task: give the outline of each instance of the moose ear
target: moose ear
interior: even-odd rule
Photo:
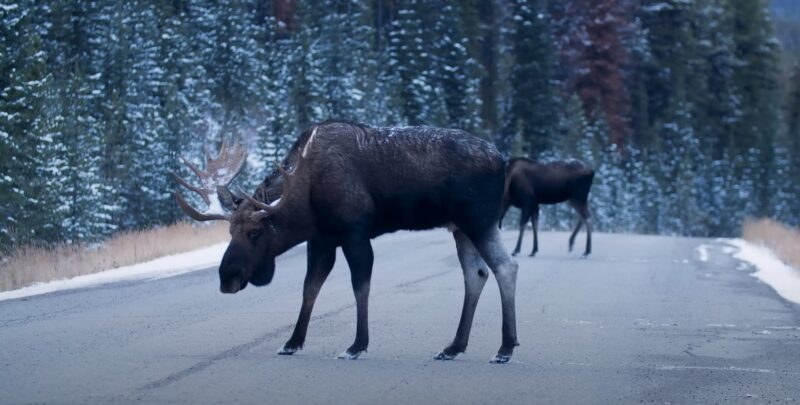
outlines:
[[[230,192],[227,188],[222,186],[217,186],[217,194],[223,207],[230,211],[235,211],[240,203],[243,201],[243,198]]]
[[[239,193],[232,193],[233,200],[234,204],[238,207],[244,200],[244,198],[243,196],[238,194]]]

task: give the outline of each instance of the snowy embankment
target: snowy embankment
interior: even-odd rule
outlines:
[[[229,242],[223,242],[208,247],[188,252],[167,256],[143,263],[121,267],[97,273],[67,279],[35,284],[30,286],[10,291],[0,292],[0,301],[21,298],[53,292],[87,287],[115,282],[148,279],[155,279],[174,276],[218,265]]]
[[[774,254],[771,250],[765,247],[753,244],[741,239],[724,239],[723,242],[738,248],[738,251],[730,250],[734,257],[738,259],[749,263],[756,267],[757,271],[753,275],[773,288],[779,295],[785,299],[800,305],[800,270],[792,267],[784,263],[778,258]]]

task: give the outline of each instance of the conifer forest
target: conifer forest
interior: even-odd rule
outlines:
[[[700,236],[735,236],[747,217],[771,217],[796,227],[800,222],[800,1],[793,0],[19,0],[0,0],[0,253],[23,244],[95,243],[114,233],[171,223],[185,219],[174,201],[172,171],[191,179],[179,156],[202,165],[204,150],[216,151],[222,139],[241,139],[249,151],[247,167],[234,184],[251,193],[301,132],[313,124],[333,118],[377,126],[423,125],[460,128],[494,142],[505,157],[526,156],[541,160],[576,158],[590,164],[597,173],[589,199],[596,230]],[[564,204],[543,210],[542,227],[564,229],[576,222],[574,211]]]

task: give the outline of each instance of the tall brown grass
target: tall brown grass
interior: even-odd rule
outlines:
[[[67,278],[101,271],[151,260],[162,256],[184,252],[229,240],[228,223],[216,223],[209,226],[196,226],[186,223],[179,223],[174,225],[146,230],[119,234],[96,246],[76,245],[65,245],[45,248],[39,247],[22,247],[11,253],[0,266],[0,291],[19,288],[35,283]]]
[[[800,269],[800,230],[788,226],[770,219],[746,220],[742,228],[742,236],[747,241],[763,245],[769,248],[785,263],[797,269]]]

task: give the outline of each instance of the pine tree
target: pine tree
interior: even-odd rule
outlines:
[[[514,3],[514,28],[512,32],[513,56],[514,57],[511,80],[510,110],[507,116],[506,132],[522,142],[522,153],[534,158],[552,146],[555,129],[557,111],[551,77],[553,65],[552,54],[549,44],[549,26],[543,5],[539,1],[519,0]]]
[[[697,56],[703,58],[703,64],[694,63],[693,70],[694,74],[703,77],[706,82],[703,86],[695,81],[690,85],[694,95],[693,99],[696,105],[695,126],[698,133],[702,134],[701,143],[704,150],[713,159],[720,159],[724,149],[728,147],[729,141],[728,136],[739,123],[742,114],[741,101],[737,95],[733,74],[736,61],[733,34],[733,23],[730,11],[726,9],[727,0],[705,0],[697,4],[693,20],[693,25]]]
[[[479,29],[477,34],[480,38],[479,45],[475,58],[479,61],[481,66],[480,85],[481,111],[481,121],[486,132],[490,134],[496,134],[500,129],[500,113],[498,109],[498,99],[504,82],[498,72],[499,67],[501,36],[502,27],[499,23],[499,16],[500,6],[495,0],[476,0],[476,6],[480,21],[476,24],[470,19],[465,19],[464,25]],[[468,33],[468,37],[472,36]]]
[[[732,0],[729,4],[733,20],[733,41],[735,48],[736,63],[733,72],[733,77],[737,87],[737,94],[742,106],[742,115],[738,125],[732,127],[730,144],[735,154],[747,154],[749,167],[741,174],[745,176],[753,176],[755,188],[751,197],[756,203],[753,211],[747,211],[751,215],[770,215],[769,197],[772,192],[769,188],[769,177],[775,170],[773,147],[778,132],[777,79],[777,41],[773,36],[767,5],[761,0]]]
[[[54,123],[52,127],[55,150],[61,152],[64,163],[53,181],[59,184],[51,189],[60,203],[56,211],[63,219],[60,225],[60,239],[70,242],[94,241],[108,235],[116,229],[114,218],[119,208],[111,193],[111,185],[102,174],[102,164],[105,127],[102,110],[102,103],[105,84],[102,78],[102,65],[106,59],[105,51],[98,45],[110,31],[109,18],[99,3],[65,2],[52,4],[47,10],[46,19],[52,23],[48,29],[46,41],[53,51],[50,55],[56,63],[57,68],[52,70],[54,77],[54,89],[58,102],[53,108]]]
[[[446,120],[446,108],[443,101],[441,90],[437,85],[435,60],[430,48],[430,44],[426,40],[429,24],[428,18],[436,13],[428,3],[420,0],[411,0],[398,5],[396,18],[392,23],[387,49],[388,53],[387,65],[389,78],[395,85],[391,93],[399,107],[401,118],[405,123],[413,125],[442,125]]]
[[[786,129],[790,146],[794,152],[800,152],[800,64],[795,66],[791,81],[791,87],[787,95],[787,100],[785,106],[785,115]]]
[[[627,13],[623,2],[612,0],[572,0],[566,3],[566,14],[575,20],[566,42],[562,47],[564,57],[572,67],[567,81],[570,92],[575,92],[581,97],[587,116],[596,117],[606,122],[609,129],[609,141],[618,146],[618,150],[623,151],[627,144],[629,133],[628,114],[630,110],[630,98],[625,84],[623,67],[627,59],[627,52],[624,46],[622,34],[630,29],[630,24],[626,19]]]
[[[793,179],[800,178],[800,65],[795,67],[785,112],[786,128],[786,134],[784,138],[791,157],[791,167],[788,178]],[[791,224],[800,225],[800,210],[797,202],[800,201],[800,184],[795,181],[790,181],[791,190],[789,192],[791,197],[794,201],[791,208],[794,214]]]
[[[370,9],[364,2],[353,0],[320,0],[302,4],[300,9],[304,23],[300,33],[300,44],[305,51],[302,59],[307,107],[310,122],[319,122],[329,119],[338,119],[368,123],[374,119],[378,112],[374,110],[377,67],[372,45],[375,35],[370,20]]]
[[[303,127],[300,123],[296,107],[295,89],[288,84],[301,82],[296,67],[302,59],[297,55],[296,44],[293,38],[283,38],[278,30],[268,28],[271,33],[267,40],[268,53],[266,59],[265,73],[268,85],[265,100],[268,111],[267,120],[264,126],[259,132],[259,146],[256,151],[261,162],[269,163],[280,160],[291,146],[292,140]],[[278,21],[272,20],[271,24],[278,24]]]
[[[670,110],[659,124],[659,136],[661,156],[660,164],[663,188],[663,196],[660,202],[663,207],[660,211],[658,229],[663,233],[678,235],[702,234],[706,227],[701,208],[698,203],[700,192],[705,191],[696,183],[703,178],[696,174],[704,172],[700,166],[701,160],[699,143],[692,126],[691,107],[678,95],[671,105]]]
[[[464,11],[458,3],[445,0],[432,2],[438,11],[434,14],[432,33],[436,39],[432,44],[434,62],[438,70],[435,74],[443,98],[447,116],[446,120],[441,125],[448,127],[464,129],[470,132],[477,132],[481,126],[480,116],[479,79],[480,66],[471,56],[469,52],[470,42],[462,25]]]
[[[59,90],[59,104],[57,112],[57,125],[53,128],[55,152],[60,154],[54,178],[52,192],[56,192],[59,203],[55,211],[62,217],[60,239],[67,242],[76,243],[97,240],[109,234],[116,228],[112,216],[116,211],[113,201],[109,199],[110,189],[105,183],[101,175],[102,140],[103,126],[91,113],[96,110],[97,103],[95,82],[87,79],[80,69],[76,69],[71,79],[61,83]]]
[[[46,109],[47,87],[49,80],[41,39],[34,29],[32,19],[32,4],[26,3],[0,7],[0,153],[3,157],[0,163],[0,193],[3,197],[0,203],[0,255],[15,243],[24,243],[34,240],[49,238],[43,231],[50,218],[45,210],[53,208],[45,206],[46,201],[40,197],[42,178],[36,175],[43,162],[37,150],[38,144],[49,141],[45,122],[47,115]]]

